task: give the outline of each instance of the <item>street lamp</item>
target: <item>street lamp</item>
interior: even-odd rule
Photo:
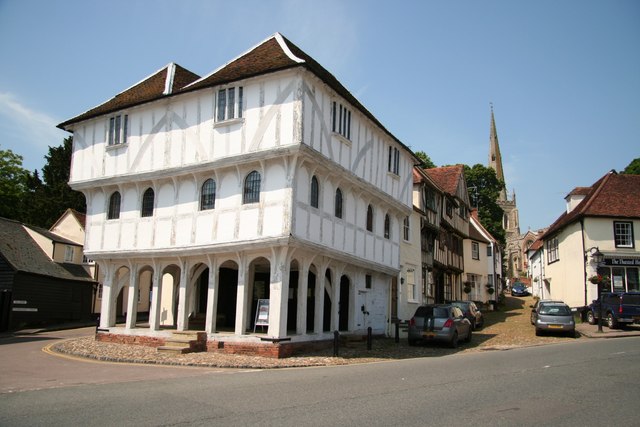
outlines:
[[[591,247],[585,251],[585,263],[589,255],[592,259],[596,264],[598,267],[604,260],[605,256],[600,252],[598,247]],[[598,333],[603,333],[602,324],[603,321],[602,316],[602,298],[601,283],[599,282],[597,283],[598,303]]]

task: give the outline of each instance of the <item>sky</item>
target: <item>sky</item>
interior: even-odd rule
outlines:
[[[631,0],[601,1],[583,0],[383,1],[239,0],[108,0],[0,0],[0,150],[10,149],[23,157],[23,168],[41,171],[49,147],[58,147],[69,134],[55,127],[60,123],[102,103],[173,61],[203,77],[279,31],[327,69],[395,136],[414,151],[425,151],[436,165],[488,163],[490,119],[493,106],[508,190],[516,193],[521,232],[548,227],[565,209],[564,197],[576,186],[589,186],[613,168],[619,172],[640,155],[640,1]]]

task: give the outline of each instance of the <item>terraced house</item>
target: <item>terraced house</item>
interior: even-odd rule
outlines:
[[[289,354],[298,345],[326,340],[334,330],[362,333],[370,326],[377,335],[388,332],[390,313],[390,289],[400,270],[400,242],[403,222],[412,212],[412,168],[419,161],[326,69],[280,34],[276,34],[203,78],[176,64],[169,64],[106,102],[59,125],[74,135],[70,186],[86,195],[87,205],[85,255],[96,262],[103,276],[100,328],[102,337],[125,342],[138,340],[161,346],[175,330],[203,330],[209,350],[258,352],[279,356]],[[149,299],[148,321],[137,313],[140,300]],[[125,324],[117,324],[118,316],[123,316]]]

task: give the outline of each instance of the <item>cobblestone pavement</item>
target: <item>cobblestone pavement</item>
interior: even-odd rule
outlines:
[[[243,355],[231,355],[213,352],[172,355],[157,352],[155,348],[141,346],[96,342],[92,336],[63,341],[50,346],[49,351],[104,361],[212,367],[247,368],[274,368],[335,365],[375,362],[387,360],[426,357],[435,357],[458,353],[508,349],[518,347],[565,342],[576,339],[583,339],[598,327],[579,323],[578,331],[584,330],[590,333],[577,334],[578,338],[563,336],[536,336],[534,328],[530,323],[530,304],[534,303],[532,297],[519,298],[507,297],[504,305],[499,310],[485,313],[485,327],[474,332],[471,343],[461,344],[457,350],[438,345],[409,346],[405,338],[398,343],[392,338],[380,338],[374,339],[371,350],[367,350],[365,342],[349,342],[339,349],[339,357],[333,357],[333,349],[315,352],[282,359]]]

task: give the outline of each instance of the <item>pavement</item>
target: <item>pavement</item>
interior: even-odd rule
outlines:
[[[591,325],[586,322],[576,324],[576,331],[580,333],[581,336],[589,338],[616,338],[636,336],[640,336],[640,325],[630,325],[620,329],[611,329],[606,326],[602,325],[602,332],[598,332],[598,325]]]

